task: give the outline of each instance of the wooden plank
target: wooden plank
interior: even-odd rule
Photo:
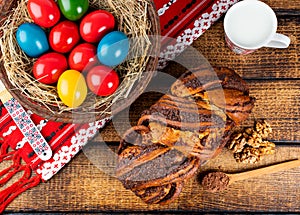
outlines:
[[[290,1],[282,0],[261,0],[264,2],[274,9],[275,10],[282,10],[283,7],[286,10],[300,10],[300,0],[294,0]]]
[[[300,142],[300,81],[299,80],[295,81],[250,81],[250,92],[256,99],[255,107],[252,115],[251,113],[250,121],[257,119],[264,118],[268,120],[272,126],[274,131],[270,138],[276,141],[293,141]]]
[[[115,211],[212,211],[263,211],[267,212],[274,211],[281,211],[300,212],[300,192],[299,181],[300,173],[299,168],[263,176],[232,184],[225,192],[213,194],[202,190],[199,180],[205,172],[215,170],[235,172],[251,169],[280,162],[298,157],[300,152],[300,147],[277,147],[275,155],[266,156],[261,162],[255,165],[236,164],[230,151],[225,150],[218,156],[207,164],[188,182],[177,200],[172,204],[165,206],[150,206],[145,204],[130,191],[124,189],[118,180],[104,173],[92,164],[90,160],[109,160],[109,154],[98,152],[100,143],[96,143],[89,149],[95,152],[93,157],[89,157],[89,161],[82,152],[57,175],[47,183],[43,183],[36,187],[22,194],[7,208],[7,212],[44,212],[48,211],[67,212],[77,211],[86,212]]]
[[[253,125],[254,119],[266,119],[271,125],[273,129],[273,133],[270,137],[273,141],[288,142],[300,142],[300,80],[280,80],[274,81],[270,80],[262,81],[253,80],[249,82],[251,96],[256,98],[255,107],[248,121],[243,125],[248,126]],[[114,141],[119,141],[124,132],[131,126],[135,125],[142,111],[146,109],[153,104],[160,98],[161,94],[157,93],[150,93],[150,92],[143,95],[128,109],[115,116],[113,123],[110,123],[101,133],[96,139],[99,141],[102,139],[109,142]],[[157,76],[150,85],[148,89],[151,91],[156,89],[161,92],[166,92],[168,88],[163,89],[163,86],[158,85],[161,78]]]
[[[279,23],[278,32],[288,35],[291,39],[291,44],[288,49],[284,49],[262,48],[254,53],[247,55],[238,55],[233,53],[227,46],[224,39],[223,23],[221,19],[200,37],[200,38],[193,43],[193,47],[197,50],[214,66],[226,66],[234,69],[245,78],[249,79],[254,78],[256,79],[261,78],[300,78],[300,74],[299,70],[300,66],[299,58],[300,42],[299,40],[300,36],[300,28],[298,27],[300,22],[300,16],[293,18],[280,18]],[[169,73],[174,71],[178,71],[178,65],[172,62],[169,67],[165,71]],[[187,59],[191,58],[191,53],[185,51],[180,58]]]

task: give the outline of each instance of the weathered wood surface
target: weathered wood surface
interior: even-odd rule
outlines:
[[[297,10],[299,13],[300,7],[300,1],[298,0],[287,1],[283,0],[264,0],[263,2],[267,3],[269,5],[275,10]]]
[[[205,171],[220,170],[228,172],[237,172],[284,161],[300,157],[300,65],[299,60],[300,36],[300,0],[266,0],[265,2],[275,9],[279,19],[279,32],[288,35],[292,39],[291,46],[287,49],[274,49],[264,48],[250,55],[244,56],[235,55],[227,48],[224,41],[223,23],[221,19],[194,43],[193,47],[202,53],[213,66],[226,66],[234,69],[248,81],[250,87],[251,95],[256,97],[257,101],[252,115],[245,125],[253,123],[253,118],[266,118],[272,126],[274,131],[271,139],[278,143],[275,155],[268,156],[256,165],[243,165],[235,162],[230,152],[225,149],[220,155],[203,167],[194,178],[190,180],[177,200],[168,206],[149,206],[145,204],[130,191],[124,189],[119,181],[98,169],[92,161],[99,160],[108,161],[111,155],[103,153],[95,153],[93,157],[87,158],[84,153],[80,154],[57,175],[47,183],[43,183],[19,196],[7,209],[7,213],[15,213],[36,212],[40,213],[53,212],[69,212],[73,214],[81,212],[87,213],[102,212],[138,212],[157,211],[169,213],[189,213],[194,211],[227,212],[300,212],[300,189],[299,184],[300,168],[295,168],[290,170],[235,183],[224,192],[212,194],[202,190],[199,180]],[[115,150],[121,135],[126,130],[126,126],[134,125],[141,111],[147,108],[159,98],[160,94],[150,92],[143,95],[131,106],[130,111],[124,111],[116,117],[113,124],[108,125],[94,141],[95,152],[103,140]],[[183,71],[177,64],[171,63],[163,72],[178,77]],[[166,86],[157,86],[157,81],[149,88],[166,92]],[[189,52],[183,55],[188,58]]]
[[[215,170],[219,170],[229,172],[236,172],[276,163],[296,158],[300,155],[300,147],[278,147],[275,155],[266,156],[258,165],[247,165],[237,164],[233,158],[231,152],[224,150],[219,156],[212,160],[199,171],[197,175],[189,181],[176,201],[168,206],[149,206],[145,204],[130,191],[124,189],[118,180],[102,172],[87,159],[83,153],[78,156],[50,181],[26,192],[20,196],[8,207],[8,212],[19,211],[46,211],[81,212],[129,211],[133,212],[154,210],[165,211],[232,211],[266,211],[270,212],[281,211],[296,211],[300,212],[299,201],[300,203],[300,189],[299,185],[300,167],[286,171],[234,183],[225,192],[213,194],[203,190],[199,181],[204,172]],[[109,159],[108,155],[96,155],[91,159]],[[97,151],[97,145],[93,150]]]

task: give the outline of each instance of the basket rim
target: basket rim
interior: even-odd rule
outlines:
[[[14,87],[10,81],[9,81],[3,64],[0,65],[0,76],[5,86],[15,99],[17,99],[22,106],[36,114],[41,116],[49,120],[53,121],[57,121],[67,123],[87,123],[92,122],[110,117],[120,112],[132,104],[143,92],[148,85],[151,79],[155,73],[158,63],[158,56],[151,56],[147,63],[146,67],[141,76],[140,80],[135,82],[133,89],[129,94],[129,96],[125,99],[118,100],[118,105],[113,105],[116,107],[112,110],[110,110],[111,114],[106,112],[101,114],[98,109],[98,113],[87,113],[89,112],[79,113],[75,110],[61,113],[60,114],[58,110],[50,111],[45,107],[41,105],[36,102],[30,100],[23,94],[18,89],[14,89]],[[147,7],[148,18],[151,18],[151,26],[150,31],[155,41],[150,48],[150,52],[160,50],[159,36],[161,32],[159,19],[154,2],[153,0],[149,0],[149,7]],[[15,0],[11,0],[11,3],[8,11],[15,6],[14,4]],[[2,19],[0,22],[1,26],[5,19]],[[2,52],[0,56],[2,58]],[[1,62],[4,60],[1,58]]]

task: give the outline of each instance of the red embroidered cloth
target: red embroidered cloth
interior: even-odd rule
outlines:
[[[0,191],[0,213],[4,210],[7,205],[19,194],[43,181],[49,180],[54,175],[78,153],[87,142],[97,134],[97,132],[111,119],[106,119],[87,124],[69,124],[50,121],[28,111],[27,112],[50,146],[53,153],[51,160],[43,161],[38,158],[31,147],[22,134],[1,102],[0,103],[0,162],[12,160],[12,165],[4,170],[0,170],[0,187],[5,184],[18,172],[24,172],[19,180],[5,189]],[[239,0],[154,0],[156,5],[161,25],[161,32],[162,36],[175,38],[171,42],[166,39],[162,39],[161,59],[158,66],[160,70],[167,64],[164,59],[173,59],[211,26],[222,14],[226,12],[231,5]]]

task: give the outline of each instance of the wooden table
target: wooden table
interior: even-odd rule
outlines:
[[[250,55],[244,56],[235,55],[224,44],[223,20],[221,19],[194,43],[193,47],[200,51],[209,61],[213,66],[226,66],[234,69],[249,83],[252,96],[256,97],[257,101],[250,118],[244,125],[250,125],[254,119],[266,118],[273,128],[274,132],[270,138],[277,144],[276,153],[266,157],[255,165],[236,163],[230,151],[224,149],[221,154],[200,169],[195,177],[188,182],[177,200],[172,204],[165,206],[150,206],[145,204],[130,191],[124,189],[118,180],[99,170],[82,152],[57,175],[47,183],[43,183],[21,195],[7,208],[7,212],[16,213],[20,212],[24,213],[37,212],[41,213],[50,212],[63,212],[80,213],[103,212],[107,213],[116,212],[144,212],[187,213],[203,211],[210,212],[276,212],[280,211],[291,212],[300,212],[300,168],[296,168],[286,171],[234,183],[224,192],[213,194],[202,190],[199,180],[204,171],[219,170],[230,172],[236,172],[272,164],[300,157],[300,64],[299,60],[300,36],[300,0],[265,0],[270,6],[274,8],[279,20],[279,27],[278,31],[287,35],[291,38],[291,46],[287,49],[278,49],[264,48]],[[156,93],[146,93],[133,104],[130,109],[116,116],[117,126],[121,128],[125,127],[125,121],[129,111],[132,124],[136,121],[141,111],[154,103],[161,96]],[[94,140],[90,145],[97,147],[102,145],[101,141],[104,140],[112,149],[116,149],[121,134],[117,133],[112,122]],[[183,73],[175,63],[171,63],[163,72],[176,76]],[[97,155],[93,159],[108,159],[108,155]],[[154,88],[155,79],[150,88]],[[159,88],[164,86],[155,86]]]

